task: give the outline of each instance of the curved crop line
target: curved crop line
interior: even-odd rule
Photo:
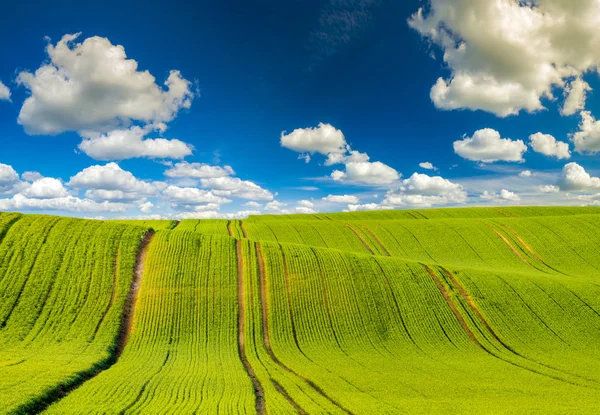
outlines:
[[[263,343],[268,355],[271,360],[286,371],[291,373],[302,379],[303,378],[285,365],[277,358],[272,350],[270,343],[267,304],[268,306],[264,258],[262,252],[259,242],[255,242],[255,246],[257,258],[259,275],[259,288],[261,308]],[[276,389],[299,414],[306,414],[307,412],[296,402],[293,399],[278,382],[271,378],[271,381]]]
[[[526,264],[531,266],[531,265],[518,251],[508,240],[508,239],[497,230],[491,226],[488,225],[492,231],[498,235],[506,245],[510,248],[512,252],[522,260]]]
[[[348,224],[346,224],[346,228],[347,226],[360,240],[364,246],[368,251],[370,254],[375,255],[375,254],[371,248],[364,239],[353,227]]]
[[[376,236],[374,232],[370,231],[372,230],[363,225],[360,226],[369,233],[382,250],[386,256],[391,256],[389,252],[385,247],[378,237]]]
[[[240,359],[253,386],[255,397],[255,408],[257,413],[262,415],[266,413],[264,395],[264,391],[260,381],[256,375],[247,357],[245,343],[245,301],[244,278],[244,273],[243,254],[241,240],[237,239],[236,244],[238,279],[238,350]]]
[[[562,373],[568,375],[574,376],[584,380],[594,382],[594,380],[590,379],[568,372],[562,370],[527,357],[517,351],[501,339],[482,314],[477,305],[464,287],[453,274],[446,269],[442,267],[441,268],[446,276],[458,290],[461,296],[471,310],[477,317],[486,330],[491,334],[494,339],[499,342],[501,346],[512,354],[530,362]],[[513,362],[509,362],[530,371],[558,380],[572,384],[574,383],[558,377],[546,374],[524,367]],[[480,346],[491,354],[483,345]],[[588,386],[576,384],[579,386]]]
[[[509,360],[493,352],[476,338],[474,334],[466,324],[464,319],[450,298],[449,294],[434,271],[426,265],[422,264],[438,286],[447,303],[465,332],[473,342],[491,356],[514,366],[533,373],[572,385],[591,388],[591,386],[575,383],[557,376],[551,375],[519,364]],[[508,349],[507,350],[518,356],[523,357],[518,354]],[[486,328],[490,326],[486,323],[484,325]],[[540,363],[523,358],[534,363]],[[491,332],[490,334],[495,335]]]
[[[69,379],[60,383],[24,404],[14,410],[12,414],[38,414],[42,412],[51,405],[63,398],[69,393],[81,386],[81,385],[109,368],[117,362],[125,347],[128,341],[133,322],[133,313],[136,305],[138,293],[143,273],[148,246],[152,240],[155,234],[154,230],[150,229],[145,234],[138,248],[138,252],[136,256],[134,275],[127,297],[122,316],[118,335],[113,345],[109,347],[107,357],[95,363],[89,368],[79,372]]]
[[[231,220],[228,220],[227,223],[227,228],[229,235],[229,236],[234,237],[234,233],[232,229],[231,228]]]
[[[243,226],[242,220],[239,220],[239,224],[243,237],[243,238],[247,239],[248,238],[245,228]]]
[[[180,223],[180,221],[178,220],[174,220],[169,227],[168,230],[174,230]]]
[[[120,252],[120,245],[117,250],[117,253],[115,261],[114,271],[113,288],[110,300],[101,318],[95,328],[94,333],[91,340],[93,342],[101,326],[104,321],[110,310],[113,306],[116,299],[117,294],[118,290],[119,274]]]

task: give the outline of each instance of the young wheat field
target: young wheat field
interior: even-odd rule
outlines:
[[[0,213],[0,414],[253,414],[330,414],[600,413],[600,208],[522,207],[439,209],[303,215],[255,216],[242,220],[102,221],[7,213]]]

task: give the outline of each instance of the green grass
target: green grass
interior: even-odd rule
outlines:
[[[125,221],[106,222],[0,213],[0,413],[22,412],[50,401],[46,413],[358,413],[596,413],[600,403],[600,220],[599,208],[482,208],[252,217],[244,220]],[[158,231],[149,245],[128,342],[116,363],[112,364],[140,240],[149,227]],[[74,389],[64,396],[57,392],[60,385]]]

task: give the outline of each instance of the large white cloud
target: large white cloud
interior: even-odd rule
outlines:
[[[527,147],[522,140],[513,140],[506,138],[502,138],[499,132],[489,128],[476,131],[472,137],[466,137],[453,143],[455,153],[466,159],[485,163],[489,163],[498,161],[517,162],[524,162],[523,155],[527,150]]]
[[[69,186],[80,189],[96,189],[121,191],[127,193],[134,193],[140,195],[153,195],[157,193],[157,184],[144,181],[137,178],[130,172],[122,169],[118,164],[112,162],[105,165],[96,165],[85,168],[70,179]]]
[[[49,60],[32,73],[25,71],[18,74],[17,83],[27,88],[31,94],[23,104],[18,119],[29,134],[57,134],[67,131],[94,132],[106,132],[135,121],[146,123],[168,122],[174,118],[180,109],[190,107],[193,95],[190,82],[184,79],[178,71],[171,71],[163,87],[157,85],[153,76],[147,71],[139,71],[137,61],[127,58],[124,47],[114,45],[106,38],[95,36],[76,44],[79,34],[67,34],[55,45],[49,44],[46,49]]]
[[[576,79],[568,88],[568,99],[563,108],[563,112],[568,114],[582,107],[586,88],[578,79],[587,72],[598,69],[600,61],[600,8],[597,0],[580,0],[576,2],[563,0],[480,0],[428,0],[428,7],[421,9],[409,19],[410,26],[442,49],[444,61],[451,73],[447,79],[439,78],[431,90],[431,98],[437,107],[443,109],[465,109],[489,111],[503,117],[525,110],[531,112],[543,109],[542,98],[552,98],[552,87],[565,87],[565,80]]]
[[[548,156],[555,157],[558,159],[569,159],[571,156],[569,149],[569,145],[566,143],[558,141],[551,135],[538,132],[529,136],[530,144],[534,151]]]
[[[11,93],[10,89],[0,81],[0,100],[5,100],[10,101]]]
[[[89,156],[97,160],[121,160],[130,158],[143,157],[157,159],[181,159],[192,154],[193,146],[177,139],[153,138],[144,138],[153,128],[153,126],[147,126],[143,128],[138,126],[134,126],[127,129],[117,129],[109,132],[84,139],[79,145],[79,149]]]
[[[575,151],[579,153],[586,153],[595,154],[600,151],[600,122],[595,119],[589,111],[582,111],[581,114],[582,119],[579,125],[579,130],[573,134],[570,137],[575,146]]]
[[[281,146],[295,151],[301,153],[311,153],[309,154],[320,153],[327,156],[330,153],[345,153],[347,144],[344,135],[341,131],[329,124],[323,123],[319,123],[317,128],[299,128],[294,130],[288,134],[282,131],[280,139]]]
[[[584,168],[575,162],[567,163],[563,168],[562,173],[557,184],[561,191],[567,191],[576,192],[581,191],[596,191],[600,189],[600,178],[591,176]]]
[[[583,110],[585,106],[587,92],[592,90],[588,83],[583,80],[579,77],[568,84],[565,89],[566,99],[561,110],[561,115],[572,115],[579,111]]]
[[[188,187],[180,187],[171,185],[166,188],[161,194],[168,199],[171,203],[179,208],[189,206],[193,206],[207,204],[218,205],[231,202],[230,200],[216,195],[210,191]]]
[[[234,170],[229,166],[214,166],[202,163],[195,163],[181,162],[176,164],[165,172],[165,175],[172,178],[195,178],[199,179],[214,178],[229,176],[235,174]]]

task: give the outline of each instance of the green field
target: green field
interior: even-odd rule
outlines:
[[[599,413],[600,405],[600,208],[545,207],[440,209],[304,215],[258,216],[240,220],[126,221],[92,221],[36,215],[0,213],[0,413],[100,414],[329,413],[363,414],[382,413]]]

